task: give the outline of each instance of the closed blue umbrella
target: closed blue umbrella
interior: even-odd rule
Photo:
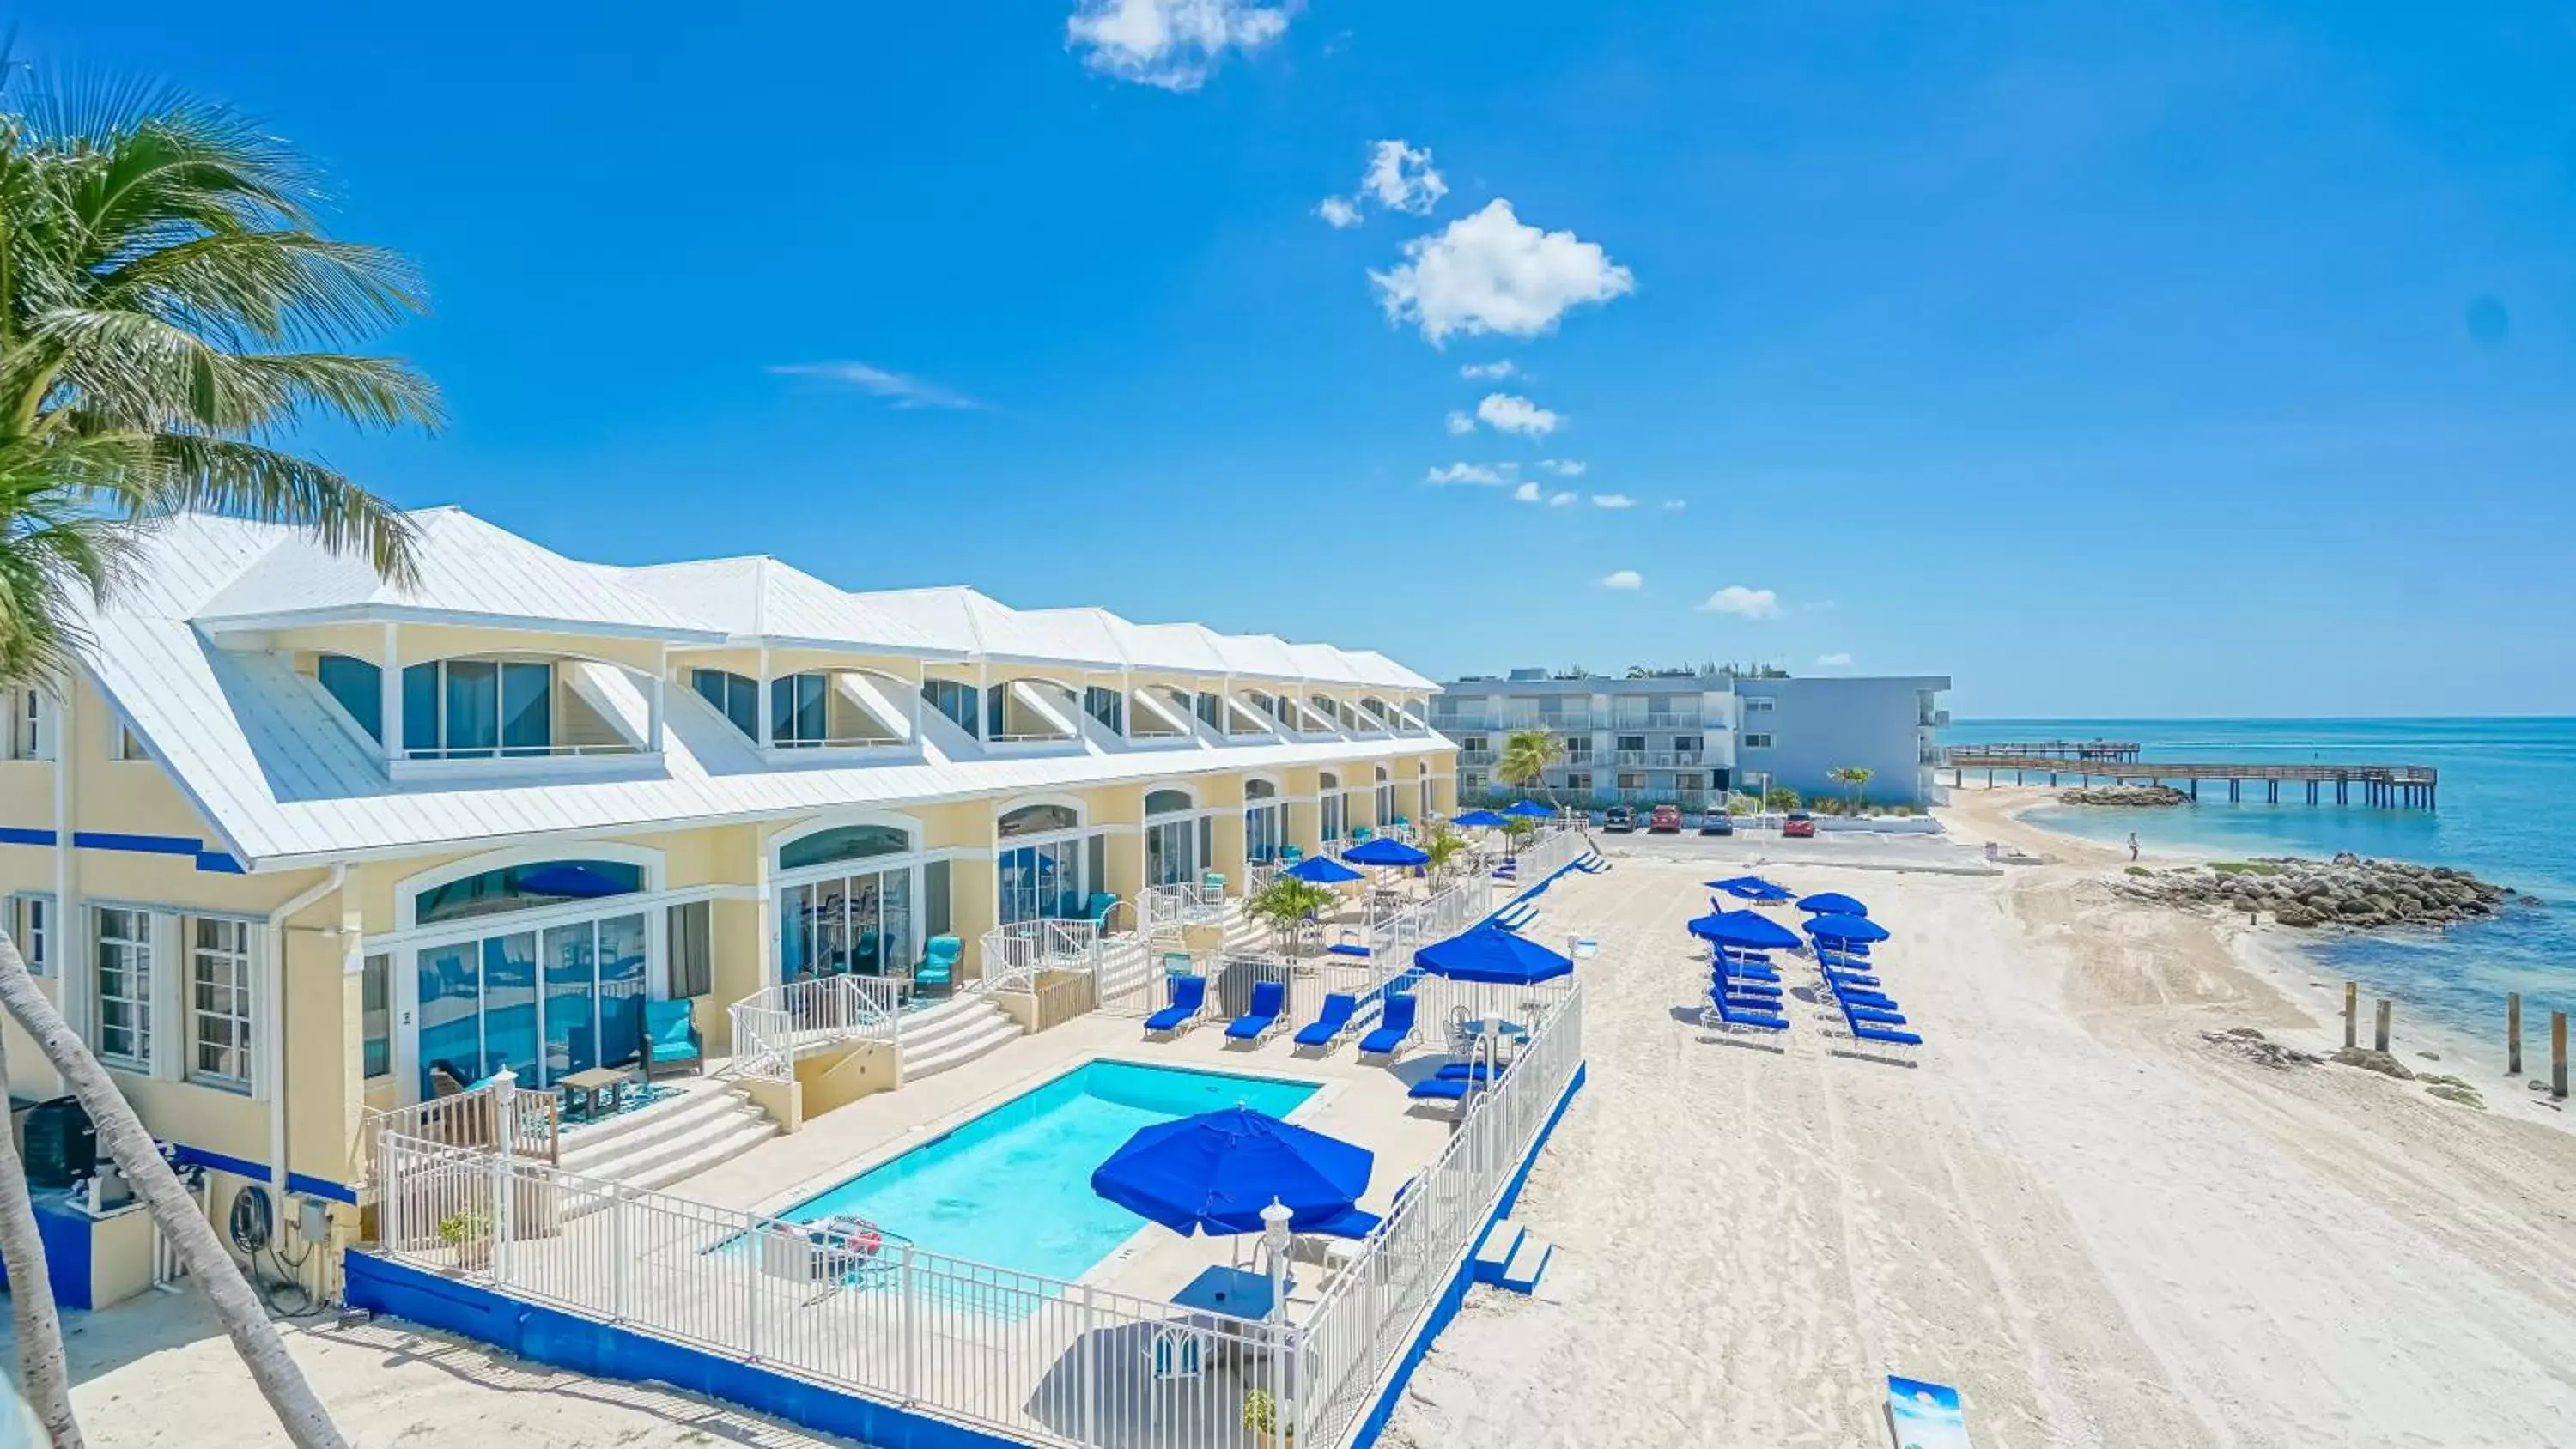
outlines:
[[[1573,960],[1512,931],[1496,927],[1481,927],[1417,950],[1412,960],[1419,969],[1456,981],[1508,985],[1526,985],[1571,974]]]
[[[1452,823],[1461,827],[1496,828],[1508,825],[1508,817],[1489,810],[1480,809],[1467,812],[1456,817]]]
[[[1827,892],[1808,896],[1798,900],[1799,909],[1814,914],[1834,914],[1866,917],[1869,909],[1856,898],[1841,893]]]
[[[1240,1106],[1141,1128],[1091,1175],[1095,1194],[1185,1235],[1203,1231],[1215,1236],[1262,1232],[1261,1210],[1275,1201],[1291,1210],[1291,1231],[1316,1231],[1351,1209],[1367,1188],[1375,1160],[1371,1151]]]
[[[1346,863],[1382,867],[1412,867],[1426,864],[1430,858],[1427,852],[1405,844],[1390,837],[1378,837],[1342,852],[1342,858]]]
[[[1818,940],[1848,943],[1867,943],[1889,939],[1890,933],[1885,927],[1863,916],[1829,913],[1813,917],[1807,924],[1807,931]]]
[[[1691,933],[1723,946],[1760,950],[1795,948],[1803,943],[1796,934],[1773,920],[1748,910],[1733,910],[1692,919],[1686,924]]]
[[[1318,885],[1332,885],[1363,879],[1362,872],[1352,870],[1329,857],[1319,855],[1305,858],[1281,871],[1281,875]]]

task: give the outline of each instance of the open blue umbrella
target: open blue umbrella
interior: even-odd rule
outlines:
[[[1239,1106],[1141,1128],[1090,1176],[1095,1194],[1183,1234],[1235,1235],[1262,1232],[1261,1211],[1275,1200],[1291,1211],[1291,1231],[1315,1231],[1350,1210],[1367,1188],[1375,1158],[1369,1150]]]
[[[1413,961],[1420,969],[1455,981],[1523,986],[1568,975],[1574,970],[1572,959],[1509,930],[1496,927],[1481,927],[1416,950]]]
[[[1305,858],[1283,869],[1279,874],[1317,885],[1332,885],[1363,879],[1363,873],[1349,868],[1326,856],[1317,855]]]
[[[1461,827],[1492,828],[1502,827],[1508,823],[1508,817],[1490,810],[1476,809],[1457,816],[1452,823]]]
[[[1757,876],[1741,876],[1725,880],[1705,882],[1710,887],[1741,899],[1758,902],[1777,902],[1793,898],[1795,893],[1782,886]]]
[[[1506,807],[1503,813],[1530,818],[1552,818],[1559,813],[1555,808],[1532,801],[1525,800]]]
[[[1430,858],[1427,852],[1388,837],[1380,836],[1344,851],[1341,858],[1347,863],[1378,867],[1412,867],[1426,864]]]
[[[1885,927],[1867,917],[1835,913],[1817,915],[1808,921],[1806,928],[1817,940],[1847,943],[1866,943],[1887,940],[1891,934]]]
[[[1798,900],[1799,909],[1814,914],[1833,914],[1866,917],[1869,909],[1856,898],[1841,893],[1827,892],[1808,896]]]
[[[1803,943],[1796,934],[1773,920],[1748,910],[1732,910],[1692,919],[1686,925],[1692,934],[1722,946],[1760,950],[1795,948]]]

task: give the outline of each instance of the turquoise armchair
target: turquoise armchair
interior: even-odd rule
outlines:
[[[962,940],[952,934],[928,938],[923,958],[914,970],[913,983],[915,995],[933,991],[943,995],[953,991],[953,970],[962,953]]]
[[[1089,895],[1083,916],[1102,934],[1106,934],[1108,927],[1107,919],[1110,912],[1118,903],[1119,897],[1113,893],[1096,892]]]
[[[649,1000],[644,1003],[644,1066],[648,1079],[666,1069],[703,1071],[703,1043],[692,1019],[690,1000]]]

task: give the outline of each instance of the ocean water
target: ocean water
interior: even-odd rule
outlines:
[[[2030,815],[2034,823],[2115,844],[2135,830],[2144,846],[2236,856],[2283,854],[2324,857],[2341,852],[2462,868],[2543,901],[2443,932],[2409,931],[2321,938],[2307,947],[2325,974],[2352,979],[2475,1036],[2501,1041],[2506,992],[2524,994],[2526,1062],[2545,1059],[2547,1011],[2576,1011],[2576,775],[2576,718],[2401,718],[2285,720],[1965,720],[1942,733],[1943,744],[2066,738],[2135,740],[2148,760],[2266,763],[2348,762],[2432,765],[2440,770],[2439,808],[2431,811],[2304,805],[2304,787],[2283,786],[2284,804],[2228,804],[2224,784],[2203,783],[2200,803],[2166,810],[2048,806]]]

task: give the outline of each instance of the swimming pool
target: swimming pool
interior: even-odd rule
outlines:
[[[1282,1118],[1320,1089],[1315,1084],[1166,1066],[1095,1060],[979,1115],[942,1135],[777,1214],[799,1224],[853,1212],[927,1250],[1066,1281],[1079,1279],[1148,1221],[1093,1194],[1090,1174],[1142,1127],[1237,1105]]]

